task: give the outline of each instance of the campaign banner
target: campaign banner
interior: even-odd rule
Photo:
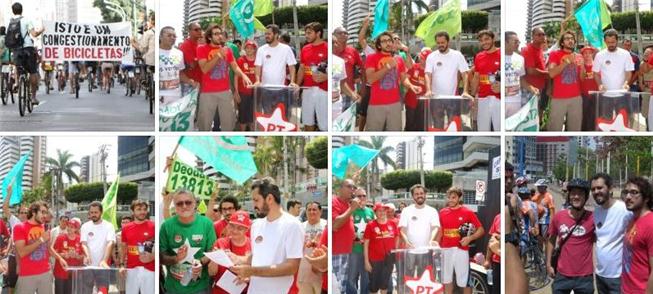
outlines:
[[[56,21],[43,21],[43,25],[46,31],[42,34],[43,52],[43,60],[50,60],[79,61],[121,61],[125,55],[129,55],[131,50],[131,26],[130,22],[96,24],[89,24],[71,23]]]
[[[641,92],[628,92],[624,90],[614,90],[616,91],[594,92],[590,91],[589,95],[594,95],[596,103],[596,113],[595,122],[597,131],[610,132],[635,132],[641,130],[645,130],[645,122],[641,114],[639,100]]]
[[[336,117],[334,119],[333,123],[333,127],[334,131],[339,132],[346,132],[355,131],[356,125],[356,114],[357,104],[353,103],[349,108]]]
[[[301,106],[299,103],[299,89],[288,86],[275,86],[269,85],[267,86],[259,86],[254,88],[254,113],[253,115],[258,131],[270,132],[299,131],[300,127],[300,120]],[[306,89],[303,91],[310,91],[310,89]]]
[[[160,131],[171,131],[175,132],[192,131],[196,112],[198,91],[195,89],[181,99],[163,106],[159,110],[159,125]]]
[[[516,113],[506,119],[505,123],[507,131],[539,131],[538,99],[539,96],[532,95],[528,102]]]
[[[201,199],[209,199],[212,194],[213,194],[215,186],[215,181],[211,179],[198,169],[186,164],[175,158],[170,168],[166,189],[167,192],[172,193],[180,188],[184,188],[192,192],[197,197]]]
[[[446,96],[434,96],[428,97],[424,96],[418,97],[418,100],[426,100],[424,111],[424,129],[430,132],[449,132],[472,131],[474,130],[472,122],[472,111],[473,99],[461,96]]]

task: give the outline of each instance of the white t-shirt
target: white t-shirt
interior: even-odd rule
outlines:
[[[618,200],[607,210],[600,206],[596,206],[594,213],[594,221],[596,228],[596,252],[597,262],[595,270],[596,274],[606,278],[620,278],[622,270],[622,252],[626,228],[633,217],[633,213],[627,210],[623,201]]]
[[[297,281],[299,282],[321,284],[322,280],[321,274],[312,271],[310,263],[304,258],[302,258],[298,272]],[[314,225],[309,224],[308,221],[303,222],[302,225],[305,233],[304,238],[304,244],[310,241],[315,241],[319,243],[322,233],[324,229],[327,224],[327,220],[321,219],[318,223]],[[314,248],[304,248],[304,255],[309,255],[313,252]]]
[[[112,224],[104,220],[102,220],[100,224],[95,225],[92,221],[88,221],[81,226],[80,237],[81,243],[86,242],[90,252],[91,258],[91,265],[98,267],[104,256],[108,242],[116,242],[116,235]]]
[[[431,89],[434,95],[455,95],[458,84],[458,72],[462,73],[469,70],[469,66],[463,55],[459,51],[449,48],[445,55],[438,50],[436,50],[429,54],[426,60],[425,71],[426,74],[431,75]]]
[[[505,93],[506,101],[510,101],[521,102],[521,87],[520,83],[521,77],[525,76],[525,67],[524,58],[515,52],[511,55],[504,55],[505,81]]]
[[[406,228],[406,232],[408,240],[415,248],[430,246],[430,243],[432,231],[432,227],[439,227],[440,225],[438,213],[436,209],[427,205],[419,209],[413,204],[402,210],[401,216],[399,222],[399,228]]]
[[[332,119],[335,119],[341,113],[342,103],[341,97],[342,99],[340,84],[341,81],[347,78],[345,63],[344,59],[334,55],[332,55],[332,98],[339,98],[336,102],[332,103]]]
[[[288,259],[299,259],[303,257],[303,252],[304,232],[301,223],[294,217],[286,212],[282,212],[282,216],[272,222],[267,221],[268,218],[258,219],[253,222],[250,233],[251,237],[252,261],[251,266],[268,266],[281,264]],[[293,274],[288,276],[272,277],[265,277],[251,276],[248,292],[249,294],[287,293],[293,282]]]
[[[180,71],[185,69],[183,54],[179,49],[173,48],[169,50],[159,48],[159,89],[160,87],[159,95],[163,97],[170,98],[169,101],[163,101],[167,104],[181,98],[180,75]]]
[[[12,214],[11,213],[9,220],[10,227],[13,233],[14,228],[17,224],[21,223],[20,219],[14,215]]]
[[[595,56],[592,67],[593,72],[600,73],[603,86],[608,90],[622,90],[625,82],[625,72],[634,70],[634,64],[629,52],[621,48],[617,48],[616,52],[610,52],[606,49],[599,51]]]
[[[286,71],[287,66],[296,64],[297,62],[294,56],[292,49],[287,45],[280,43],[276,46],[272,47],[267,44],[264,45],[259,48],[256,55],[255,66],[261,66],[261,83],[265,85],[285,85]]]

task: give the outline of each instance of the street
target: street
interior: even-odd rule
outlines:
[[[149,103],[145,98],[143,89],[140,96],[125,97],[125,88],[116,81],[115,85],[111,90],[111,94],[104,93],[98,88],[89,93],[86,81],[80,84],[79,100],[75,98],[74,94],[68,94],[69,89],[67,84],[64,94],[59,94],[53,81],[54,90],[50,91],[49,95],[45,93],[45,86],[42,82],[36,95],[41,104],[35,107],[32,113],[26,113],[24,117],[19,116],[17,94],[14,94],[15,104],[11,104],[10,98],[7,105],[0,105],[0,131],[152,131],[154,127],[154,115],[149,114]]]

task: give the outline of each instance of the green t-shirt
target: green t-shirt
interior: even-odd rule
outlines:
[[[365,208],[360,208],[354,211],[352,215],[353,217],[354,227],[356,234],[356,240],[354,241],[354,245],[352,251],[358,253],[363,253],[363,246],[362,244],[364,231],[365,229],[365,224],[375,219],[375,215],[372,209],[368,207],[363,207]]]
[[[188,240],[191,247],[200,247],[194,257],[195,259],[199,259],[204,256],[204,252],[210,252],[216,240],[215,231],[212,222],[207,218],[199,214],[195,214],[195,221],[190,224],[183,224],[179,221],[177,216],[167,219],[161,226],[159,237],[160,243],[160,251],[168,255],[176,255],[174,249],[181,247]],[[168,275],[166,275],[164,288],[174,293],[193,293],[210,288],[210,279],[208,275],[208,267],[204,265],[200,278],[196,280],[191,280],[187,286],[182,286],[180,282],[172,277],[171,273],[176,273],[182,276],[192,265],[185,261],[184,263],[167,266]]]
[[[231,49],[235,62],[240,56],[240,52],[238,48],[234,43],[230,42],[226,42],[225,45],[226,46],[230,48]],[[234,87],[234,77],[235,75],[231,67],[229,67],[230,83],[230,87],[233,91]]]

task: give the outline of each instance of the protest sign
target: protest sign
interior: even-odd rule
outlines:
[[[182,162],[175,158],[170,168],[167,185],[166,186],[166,191],[170,193],[174,192],[180,188],[184,188],[194,193],[195,196],[201,199],[209,199],[213,193],[215,186],[215,181],[203,174],[203,172]]]
[[[176,131],[180,132],[187,131],[192,131],[195,118],[195,114],[197,106],[197,101],[198,91],[194,90],[177,101],[170,103],[161,107],[159,111],[159,127],[160,131]]]
[[[71,23],[56,21],[43,21],[45,30],[42,36],[43,50],[43,60],[50,60],[79,61],[121,61],[125,55],[128,55],[131,50],[131,24],[128,22],[96,24],[89,24]]]

